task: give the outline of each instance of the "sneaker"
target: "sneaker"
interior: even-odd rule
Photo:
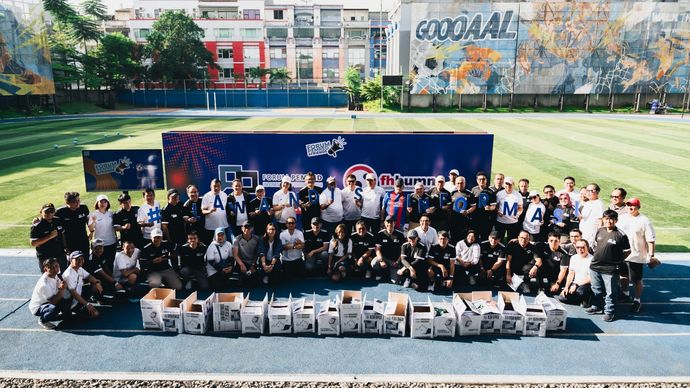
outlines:
[[[269,282],[269,278],[268,276],[264,276],[262,279],[263,284],[268,284]]]
[[[185,289],[187,290],[191,290],[192,286],[192,284],[191,280],[189,280],[186,282]]]
[[[631,306],[630,311],[633,313],[639,313],[641,309],[641,303],[638,301],[633,301]]]
[[[403,287],[406,288],[410,287],[411,282],[409,278],[405,280],[403,284]]]
[[[587,302],[584,301],[580,303],[580,307],[586,309],[590,308],[592,306]]]
[[[382,276],[381,275],[377,275],[375,278],[376,281],[380,281],[382,278]]]
[[[428,291],[430,292],[434,292],[435,288],[435,285],[432,281],[428,287]]]
[[[590,315],[601,314],[603,313],[603,310],[596,306],[591,306],[585,310],[586,313]]]
[[[469,279],[469,283],[471,286],[475,286],[477,284],[477,280],[476,280],[475,276],[470,276]]]
[[[602,318],[603,321],[608,322],[612,322],[614,320],[614,316],[611,314],[605,314]]]
[[[56,325],[49,321],[43,322],[40,317],[38,320],[39,327],[40,325],[43,329],[50,330],[54,330],[56,327]]]
[[[366,279],[370,279],[372,276],[372,272],[371,270],[367,270],[365,273],[365,277]]]

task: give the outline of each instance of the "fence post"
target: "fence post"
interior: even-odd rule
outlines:
[[[209,98],[209,96],[208,91],[205,91],[206,99],[207,111],[210,111]]]
[[[269,106],[269,98],[268,83],[266,83],[265,86],[266,107],[268,108]]]
[[[165,79],[163,84],[164,98],[164,108],[167,108],[167,87],[165,81]]]
[[[214,112],[217,112],[217,94],[215,90],[214,91]]]
[[[309,107],[310,107],[309,94],[309,84],[307,80],[306,91],[306,106]]]
[[[290,107],[290,96],[289,92],[290,88],[289,82],[287,85],[287,107]]]
[[[187,93],[186,86],[186,80],[183,80],[184,99],[185,103],[185,107],[188,107]]]
[[[247,80],[245,76],[244,81],[244,86],[245,104],[245,108],[249,107],[248,106],[248,95],[247,84]]]

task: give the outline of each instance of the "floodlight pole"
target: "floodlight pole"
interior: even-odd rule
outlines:
[[[382,76],[383,78],[382,69],[382,45],[380,45],[379,48],[380,51],[379,56],[379,75],[381,79],[380,100],[380,110],[383,110],[383,81]],[[380,34],[382,30],[383,26],[382,13],[382,0],[380,0],[379,25],[379,38],[381,37]]]

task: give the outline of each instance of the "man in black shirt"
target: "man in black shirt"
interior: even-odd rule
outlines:
[[[445,182],[445,178],[440,175],[435,178],[435,186],[427,192],[427,194],[431,201],[431,205],[434,210],[430,215],[431,226],[435,228],[437,231],[449,229],[449,219],[452,205],[451,200],[451,193],[444,188]]]
[[[506,261],[505,252],[505,246],[500,242],[499,233],[497,232],[493,232],[489,234],[488,240],[484,241],[480,243],[480,264],[481,268],[480,273],[480,283],[484,286],[488,287],[499,286],[505,278],[505,265]]]
[[[488,178],[486,173],[481,171],[476,174],[477,186],[473,187],[471,191],[476,200],[477,205],[475,210],[472,215],[472,219],[473,229],[479,234],[478,241],[483,241],[487,240],[495,221],[497,199],[496,194],[488,185]]]
[[[188,185],[186,188],[188,199],[183,205],[188,216],[185,220],[186,234],[194,230],[197,234],[197,238],[206,243],[204,236],[202,235],[205,231],[204,224],[204,216],[201,210],[202,203],[197,186],[193,185]]]
[[[87,233],[87,224],[90,212],[86,205],[81,204],[80,200],[80,196],[78,192],[66,192],[64,196],[65,201],[65,205],[56,210],[55,217],[60,219],[61,224],[64,229],[64,233],[66,248],[68,252],[77,251],[81,251],[84,255],[88,255],[89,251],[89,241]]]
[[[209,287],[209,283],[207,275],[206,262],[205,257],[207,246],[200,242],[196,231],[191,231],[187,233],[187,242],[179,248],[180,268],[180,274],[187,289],[192,289],[191,281],[195,278],[199,290],[206,291]]]
[[[170,189],[167,194],[168,200],[167,206],[165,208],[162,212],[162,226],[164,234],[167,240],[173,243],[178,247],[186,243],[185,220],[189,218],[189,216],[186,211],[179,198],[179,193],[177,189]]]
[[[593,295],[591,306],[586,312],[592,314],[604,313],[603,320],[609,322],[614,320],[615,309],[619,285],[619,266],[624,264],[624,260],[630,253],[630,246],[629,241],[625,233],[617,228],[618,213],[614,210],[606,209],[603,214],[603,220],[604,227],[598,229],[595,236],[595,248],[590,267],[591,285]],[[602,301],[604,305],[602,311]]]
[[[160,287],[163,283],[166,287],[182,290],[182,284],[177,274],[171,267],[170,262],[174,249],[173,244],[163,240],[163,234],[162,230],[156,228],[151,231],[151,238],[152,242],[145,246],[139,260],[141,268],[147,275],[149,285],[151,288]]]
[[[517,241],[513,241],[509,242],[506,248],[506,283],[511,286],[514,275],[523,277],[523,282],[516,291],[528,294],[531,290],[529,284],[531,278],[536,278],[538,268],[535,266],[534,253],[534,245],[530,242],[531,235],[525,231],[520,231]]]
[[[438,234],[438,244],[432,245],[429,251],[427,260],[435,274],[435,278],[428,287],[431,292],[435,289],[435,283],[438,283],[449,290],[453,290],[454,282],[454,272],[456,252],[455,247],[449,244],[450,238],[448,231],[440,231]]]
[[[55,219],[55,206],[51,203],[46,203],[41,208],[41,215],[38,221],[32,224],[30,234],[30,245],[36,248],[36,254],[41,272],[43,272],[45,259],[55,258],[60,266],[61,271],[67,268],[68,264],[66,260],[62,226],[59,219]]]
[[[377,233],[376,237],[375,256],[371,263],[372,268],[376,275],[376,280],[381,280],[386,273],[393,283],[397,283],[397,271],[400,266],[400,259],[401,247],[405,240],[404,235],[399,231],[395,229],[395,218],[389,215],[385,220],[383,229]]]
[[[305,240],[303,249],[305,262],[305,270],[308,272],[312,272],[319,268],[324,269],[324,268],[328,261],[328,246],[330,239],[328,233],[321,229],[321,220],[317,217],[313,217],[311,220],[311,229],[304,232],[304,238]]]
[[[120,243],[122,246],[125,241],[131,241],[135,246],[141,250],[145,244],[141,228],[137,220],[138,206],[132,206],[130,195],[125,190],[118,198],[121,207],[113,216],[113,225],[116,231],[120,232]]]
[[[113,276],[113,263],[108,260],[105,254],[104,243],[103,239],[97,238],[92,241],[91,246],[91,253],[87,260],[84,261],[83,268],[93,276],[100,281],[104,291],[100,295],[99,301],[108,303],[112,303],[114,300],[123,299],[126,295],[124,287],[120,283],[116,282]],[[92,297],[92,301],[97,298]]]
[[[429,209],[432,205],[430,196],[424,191],[424,184],[420,182],[417,182],[414,187],[414,192],[408,196],[407,211],[409,225],[408,229],[411,230],[420,225],[420,219],[423,214],[429,214]]]
[[[466,188],[466,181],[464,177],[460,176],[456,178],[455,189],[451,194],[452,208],[450,218],[450,236],[452,244],[456,244],[467,236],[467,233],[471,226],[471,220],[472,214],[476,211],[477,207],[476,198],[472,192]]]
[[[570,256],[560,247],[560,235],[555,232],[551,232],[548,236],[547,243],[538,243],[535,248],[535,264],[538,268],[537,273],[537,280],[540,289],[548,293],[555,294],[559,293],[561,287],[565,282],[570,260]]]
[[[319,202],[319,197],[323,189],[315,185],[316,175],[310,171],[305,174],[305,186],[298,192],[299,202],[302,212],[302,222],[303,230],[308,230],[310,227],[309,223],[312,218],[316,217],[320,217],[321,213]]]
[[[415,289],[426,287],[429,279],[433,279],[434,274],[427,262],[427,251],[425,246],[419,242],[419,237],[417,231],[413,229],[407,232],[407,241],[402,246],[400,259],[402,264],[401,268],[396,272],[399,277],[407,276],[402,287],[411,287]]]
[[[258,185],[255,190],[256,197],[249,202],[248,209],[248,214],[249,220],[254,226],[254,232],[258,237],[263,237],[266,231],[266,227],[271,223],[274,212],[273,210],[272,199],[266,196],[266,192],[264,186]]]
[[[368,279],[372,276],[371,266],[370,264],[374,255],[375,244],[373,235],[367,231],[364,221],[359,220],[355,225],[355,232],[351,234],[350,239],[352,242],[352,257],[357,271],[365,270],[365,278]]]

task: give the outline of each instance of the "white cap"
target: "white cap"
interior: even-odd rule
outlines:
[[[265,191],[265,187],[262,185],[257,185],[255,189],[255,192],[257,192],[261,190]]]
[[[365,180],[376,180],[376,178],[374,174],[372,173],[367,173],[365,177]]]
[[[163,235],[163,233],[161,229],[157,228],[151,231],[150,235],[152,238],[155,237],[162,237]]]
[[[514,185],[514,179],[511,177],[506,177],[504,181],[505,185],[506,184]]]
[[[282,183],[291,183],[291,179],[290,176],[286,175],[282,177],[281,182]]]
[[[335,177],[331,176],[329,176],[326,181],[328,183],[332,183],[336,181]]]
[[[109,200],[106,194],[101,194],[96,197],[96,203],[100,202],[102,200],[110,201]]]
[[[449,175],[460,175],[458,170],[456,169],[451,169],[449,173]]]
[[[438,175],[437,177],[436,175],[435,181],[438,182],[445,182],[445,177],[444,177],[440,175]]]
[[[539,195],[540,194],[536,191],[530,191],[528,197],[529,198],[538,197]]]

